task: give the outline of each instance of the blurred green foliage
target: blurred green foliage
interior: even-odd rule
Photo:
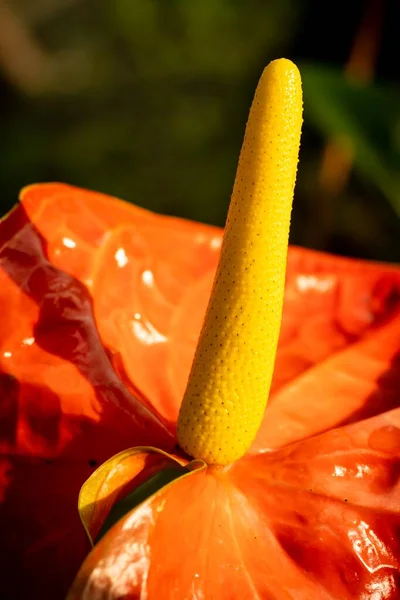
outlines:
[[[17,31],[8,48],[0,45],[1,95],[2,168],[0,172],[1,200],[0,213],[14,204],[19,188],[34,181],[63,181],[113,194],[153,210],[222,225],[225,218],[249,105],[258,79],[264,65],[281,54],[297,60],[290,52],[302,23],[302,13],[310,2],[249,0],[102,0],[14,0],[11,4],[0,0],[0,32]],[[355,88],[339,73],[324,67],[304,63],[305,124],[292,233],[292,242],[350,254],[399,261],[400,212],[398,91],[387,87]],[[318,175],[321,165],[321,153],[328,135],[344,141],[354,148],[354,170],[346,187],[336,196],[322,198]]]
[[[290,33],[291,24],[294,20],[293,0],[284,0],[270,6],[256,0],[245,3],[216,0],[154,2],[147,0],[109,0],[103,3],[81,2],[67,10],[51,13],[39,29],[46,44],[64,52],[64,63],[59,62],[57,75],[41,93],[29,98],[19,98],[20,106],[14,108],[13,119],[3,124],[3,147],[7,148],[7,171],[3,172],[1,186],[14,197],[18,187],[32,180],[58,179],[117,195],[155,210],[223,224],[253,85],[262,67]],[[254,19],[253,7],[258,10],[258,18]]]
[[[309,121],[328,136],[341,141],[345,145],[352,146],[354,154],[354,165],[362,177],[373,184],[390,202],[395,213],[400,217],[400,88],[387,85],[365,85],[348,81],[343,74],[325,67],[318,67],[311,65],[301,65],[305,101]]]

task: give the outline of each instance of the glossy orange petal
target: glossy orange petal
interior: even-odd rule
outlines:
[[[157,600],[178,600],[190,598],[301,600],[320,599],[363,600],[375,598],[395,600],[400,592],[400,411],[396,410],[358,425],[351,425],[274,452],[242,459],[230,468],[211,468],[177,480],[135,509],[118,523],[94,549],[85,562],[72,589],[69,600],[97,597]]]
[[[47,242],[49,259],[56,267],[71,274],[85,284],[92,293],[95,318],[102,341],[109,351],[115,368],[127,386],[156,408],[174,430],[175,424],[192,357],[218,257],[222,230],[209,226],[155,214],[101,194],[62,184],[31,185],[23,191],[21,198],[24,208],[37,229]],[[188,299],[199,286],[203,292],[195,301],[188,331],[186,331],[185,314]]]
[[[3,546],[7,551],[1,566],[2,593],[8,598],[43,598],[43,589],[48,587],[50,598],[61,597],[88,549],[76,509],[79,489],[94,467],[122,449],[132,445],[153,443],[170,450],[176,442],[160,419],[127,390],[115,372],[98,335],[92,309],[92,299],[84,284],[49,261],[47,243],[20,205],[0,223],[0,526]]]

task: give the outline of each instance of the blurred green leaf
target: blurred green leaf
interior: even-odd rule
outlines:
[[[375,185],[388,200],[399,217],[400,213],[400,90],[394,86],[373,84],[364,86],[348,80],[342,72],[323,67],[307,64],[301,66],[304,90],[305,118],[325,135],[333,138],[351,149],[354,154],[354,166],[361,176]]]

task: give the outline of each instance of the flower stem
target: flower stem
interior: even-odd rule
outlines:
[[[302,119],[302,96],[300,75],[296,66],[288,60],[280,59],[270,63],[263,72],[251,107],[240,157],[223,240],[220,259],[207,311],[178,420],[178,439],[181,446],[188,454],[212,464],[228,464],[243,456],[256,436],[264,414],[272,376],[281,321],[291,209],[296,175]]]

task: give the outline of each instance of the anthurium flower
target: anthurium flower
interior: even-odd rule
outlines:
[[[151,213],[99,194],[59,184],[35,185],[23,190],[20,203],[0,224],[0,526],[4,558],[0,561],[2,592],[5,598],[63,598],[90,547],[76,509],[80,487],[79,505],[82,521],[94,544],[70,591],[68,598],[219,599],[380,600],[400,597],[400,270],[396,267],[340,258],[291,247],[286,260],[287,236],[301,122],[301,95],[298,71],[286,60],[268,66],[257,90],[246,132],[222,250],[220,230]],[[285,287],[282,324],[279,330],[284,283]]]

